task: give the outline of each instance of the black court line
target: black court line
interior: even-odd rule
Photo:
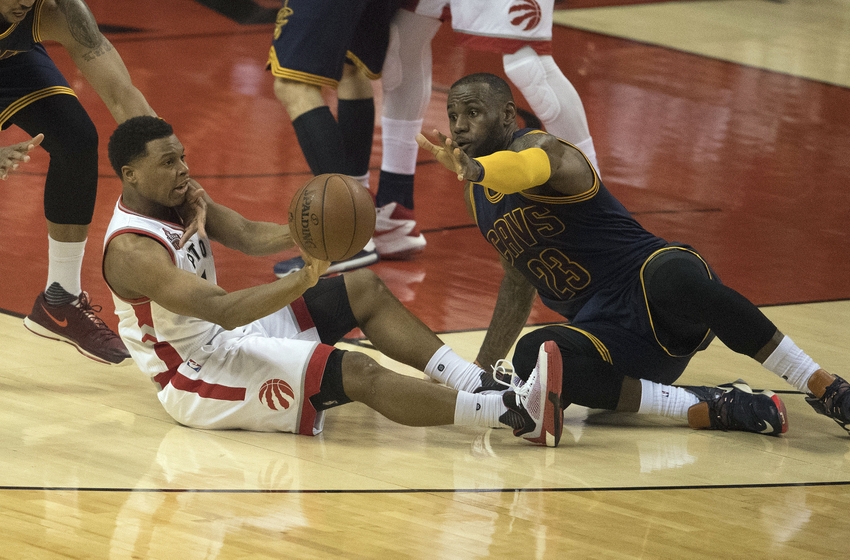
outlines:
[[[67,487],[17,486],[0,486],[0,491],[47,491],[113,493],[188,493],[211,494],[426,494],[430,493],[449,494],[530,493],[635,492],[685,490],[740,489],[816,487],[850,486],[850,480],[843,481],[736,484],[642,486],[600,487],[513,488],[459,488],[375,489],[324,489],[304,490],[282,489],[244,489],[160,488],[101,488]]]

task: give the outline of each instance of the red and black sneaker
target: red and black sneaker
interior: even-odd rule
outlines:
[[[48,304],[42,291],[36,300],[31,313],[24,320],[24,324],[31,332],[50,339],[62,341],[73,345],[84,355],[98,362],[113,365],[121,365],[130,359],[130,354],[118,335],[109,328],[96,314],[102,310],[101,306],[91,304],[87,292],[82,292],[76,305],[71,303],[55,306]]]

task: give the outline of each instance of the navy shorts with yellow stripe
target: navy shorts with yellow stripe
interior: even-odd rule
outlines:
[[[0,60],[0,126],[5,130],[11,123],[10,118],[18,111],[30,104],[50,95],[62,94],[75,95],[64,77],[47,54],[43,46],[38,44],[31,50]]]
[[[336,87],[341,77],[346,59],[358,66],[370,79],[379,79],[389,41],[389,23],[397,8],[399,0],[285,0],[284,6],[278,13],[272,44],[269,55],[268,66],[274,76],[319,86]]]

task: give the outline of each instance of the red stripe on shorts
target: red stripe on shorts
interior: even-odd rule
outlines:
[[[200,397],[205,398],[228,401],[245,401],[246,388],[233,387],[217,384],[208,383],[202,380],[189,378],[177,372],[170,380],[172,386],[177,389],[198,394]]]
[[[299,328],[301,332],[308,330],[315,327],[315,325],[309,312],[303,297],[299,297],[297,300],[293,301],[290,305]]]
[[[320,392],[322,379],[329,355],[335,348],[331,346],[320,343],[313,352],[308,362],[307,367],[304,384],[304,391],[303,406],[300,421],[299,430],[299,434],[312,436],[317,413],[309,398]]]
[[[160,390],[170,383],[176,389],[195,393],[204,398],[229,401],[245,401],[246,388],[233,387],[217,384],[209,383],[199,379],[195,380],[187,377],[177,371],[183,360],[171,345],[163,341],[154,345],[155,352],[168,366],[167,370],[157,375],[153,379],[160,386]]]

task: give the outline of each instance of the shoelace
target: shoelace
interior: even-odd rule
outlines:
[[[492,379],[498,384],[510,388],[518,388],[522,386],[523,382],[515,373],[513,363],[505,359],[500,359],[492,367]],[[505,381],[506,377],[510,380]]]
[[[102,306],[92,304],[89,298],[88,293],[84,291],[79,297],[79,301],[77,306],[92,322],[97,329],[93,332],[97,338],[106,339],[116,338],[117,336],[96,313],[102,312]]]
[[[825,392],[821,399],[827,409],[835,419],[844,425],[846,424],[843,419],[847,411],[843,408],[850,403],[850,385],[842,384],[838,384],[834,389],[831,384]]]

